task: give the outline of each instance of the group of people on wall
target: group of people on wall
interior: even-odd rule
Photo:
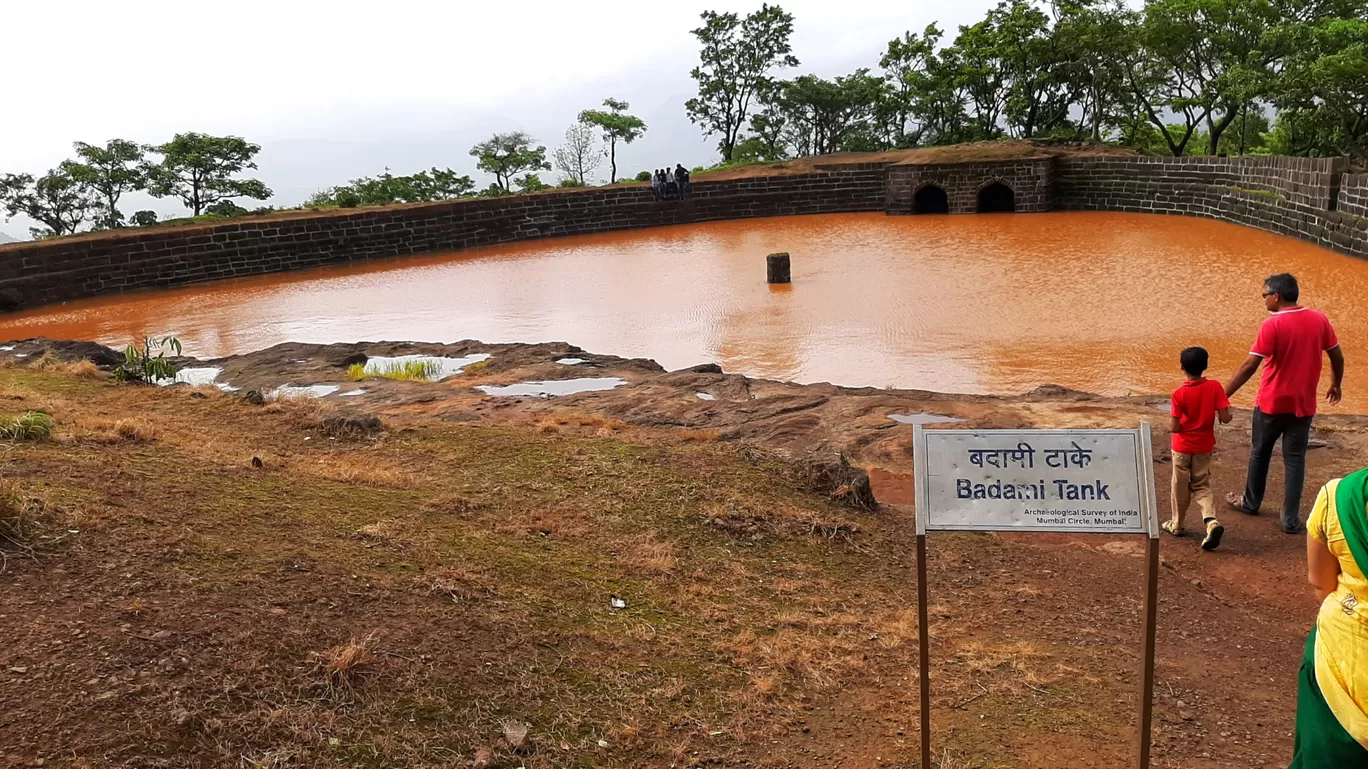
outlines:
[[[1210,459],[1215,446],[1214,423],[1231,421],[1229,399],[1262,367],[1252,419],[1250,456],[1244,491],[1225,495],[1226,507],[1247,515],[1257,515],[1263,500],[1274,446],[1281,438],[1285,483],[1279,527],[1291,536],[1303,532],[1300,514],[1310,430],[1316,412],[1324,356],[1331,362],[1332,377],[1324,397],[1331,405],[1340,402],[1345,363],[1334,329],[1325,314],[1301,305],[1299,285],[1291,274],[1278,274],[1265,280],[1261,297],[1270,316],[1261,325],[1248,356],[1224,386],[1204,376],[1209,354],[1199,346],[1182,350],[1179,363],[1187,378],[1171,397],[1172,517],[1161,525],[1168,534],[1183,536],[1187,509],[1195,503],[1202,517],[1202,549],[1217,549],[1226,530],[1218,519],[1210,481]],[[1320,488],[1305,526],[1309,579],[1320,606],[1306,644],[1299,675],[1294,754],[1290,769],[1345,769],[1368,766],[1368,578],[1368,468],[1331,481]]]
[[[651,180],[651,184],[657,201],[671,199],[682,199],[688,197],[690,172],[678,163],[674,169],[665,168],[654,171]]]

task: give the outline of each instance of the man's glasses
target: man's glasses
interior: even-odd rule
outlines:
[[[1262,298],[1267,298],[1271,296],[1278,294],[1276,291],[1268,291],[1261,294]]]

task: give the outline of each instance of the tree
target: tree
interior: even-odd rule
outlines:
[[[573,180],[580,186],[587,184],[588,178],[601,163],[604,153],[597,143],[594,127],[587,122],[578,122],[568,127],[565,133],[565,144],[554,152],[554,160],[564,179]],[[617,177],[613,168],[613,181]]]
[[[883,80],[869,75],[866,69],[830,81],[811,75],[803,75],[777,88],[777,109],[785,127],[784,132],[788,144],[798,156],[829,154],[837,151],[856,149],[852,142],[858,143],[858,149],[883,148],[869,146],[873,131],[871,123],[883,93]]]
[[[496,133],[489,139],[474,145],[469,154],[477,158],[477,168],[495,175],[497,187],[505,194],[511,192],[513,179],[517,173],[551,169],[546,160],[544,146],[533,147],[533,139],[524,132]]]
[[[520,191],[526,192],[530,192],[548,189],[551,186],[543,182],[537,174],[531,173],[527,173],[513,180],[514,185],[518,187]]]
[[[31,174],[7,174],[0,177],[0,199],[9,217],[22,214],[42,224],[46,228],[30,228],[30,233],[37,239],[74,234],[100,205],[89,187],[72,177],[68,170],[60,167],[35,180]]]
[[[1061,0],[1055,4],[1057,16],[1053,32],[1062,61],[1058,74],[1077,106],[1079,133],[1099,142],[1115,131],[1134,136],[1134,126],[1137,121],[1148,122],[1127,87],[1125,63],[1135,58],[1134,51],[1137,44],[1137,17],[1122,0]]]
[[[610,183],[616,182],[616,142],[621,141],[625,144],[630,144],[642,135],[647,129],[645,123],[640,119],[625,112],[630,106],[627,102],[609,98],[602,103],[608,110],[583,110],[579,116],[579,122],[597,126],[602,130],[604,141],[608,143],[610,163]]]
[[[765,5],[743,19],[735,13],[704,12],[701,16],[704,25],[692,31],[701,44],[700,63],[689,74],[698,83],[699,95],[686,101],[686,111],[691,121],[703,127],[706,135],[720,135],[719,147],[724,162],[731,161],[743,127],[747,123],[757,94],[764,89],[774,68],[798,66],[799,61],[791,52],[790,38],[793,27],[793,17],[778,6]]]
[[[1347,155],[1361,162],[1368,162],[1368,21],[1354,18],[1328,18],[1315,21],[1299,32],[1295,52],[1290,54],[1276,101],[1279,111],[1270,142],[1272,151],[1290,154]]]
[[[918,102],[931,88],[936,47],[944,33],[934,23],[927,26],[920,36],[909,31],[891,41],[879,62],[889,86],[879,106],[878,120],[889,142],[900,147],[917,146],[927,131],[928,125],[919,119]],[[915,126],[909,131],[909,123]]]
[[[232,177],[246,169],[258,168],[253,159],[261,147],[234,136],[218,137],[192,132],[176,135],[172,141],[158,146],[150,146],[144,149],[162,155],[161,162],[146,167],[149,193],[156,197],[179,197],[195,217],[201,215],[207,207],[219,201],[242,197],[264,200],[273,194],[261,181],[254,179],[236,179]]]
[[[71,177],[98,194],[103,203],[103,208],[96,220],[96,227],[111,229],[123,226],[124,217],[117,205],[123,193],[144,189],[147,183],[147,176],[144,164],[144,150],[138,143],[114,138],[101,147],[75,141],[74,148],[79,160],[63,162],[62,166]]]
[[[395,176],[387,169],[379,176],[353,179],[349,183],[318,192],[309,198],[305,205],[317,207],[348,207],[384,205],[402,202],[406,203],[438,201],[468,196],[476,185],[469,175],[458,175],[453,169],[439,169],[435,167],[428,171],[422,171],[406,176]]]
[[[1269,97],[1273,88],[1276,64],[1284,57],[1287,38],[1277,33],[1287,20],[1282,5],[1272,0],[1148,0],[1140,30],[1145,59],[1140,76],[1132,75],[1133,87],[1151,121],[1162,129],[1174,155],[1181,155],[1199,126],[1206,125],[1207,152],[1216,154],[1222,134],[1252,102]],[[1164,109],[1183,118],[1183,134],[1175,138],[1165,127]]]

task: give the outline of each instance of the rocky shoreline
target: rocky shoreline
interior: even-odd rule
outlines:
[[[372,414],[399,423],[426,420],[504,424],[541,421],[569,411],[592,412],[637,427],[711,433],[717,440],[738,440],[790,454],[840,454],[856,465],[896,473],[910,472],[912,423],[958,422],[976,428],[1083,427],[1132,427],[1145,420],[1154,426],[1156,459],[1167,461],[1167,398],[1163,395],[1104,397],[1047,385],[1025,394],[1005,396],[937,393],[919,390],[864,388],[773,381],[725,372],[709,363],[669,372],[653,360],[594,354],[568,343],[490,344],[469,340],[449,344],[387,341],[328,344],[285,343],[247,354],[203,360],[186,357],[172,359],[179,370],[217,370],[213,383],[236,394],[324,395],[319,401],[340,412]],[[437,381],[399,381],[373,376],[355,382],[347,372],[354,363],[416,356],[445,359],[488,358]],[[61,360],[88,359],[107,370],[120,363],[123,354],[94,343],[35,339],[0,344],[0,362],[30,364],[48,354]],[[573,383],[606,381],[612,388],[541,397],[510,397],[483,392],[518,384]],[[1339,436],[1368,426],[1368,415],[1326,415],[1318,418],[1317,446],[1336,445]],[[1247,431],[1249,414],[1243,411],[1224,433]]]

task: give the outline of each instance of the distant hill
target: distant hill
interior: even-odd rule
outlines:
[[[18,239],[10,236],[4,233],[5,232],[0,232],[0,244],[18,242]]]

